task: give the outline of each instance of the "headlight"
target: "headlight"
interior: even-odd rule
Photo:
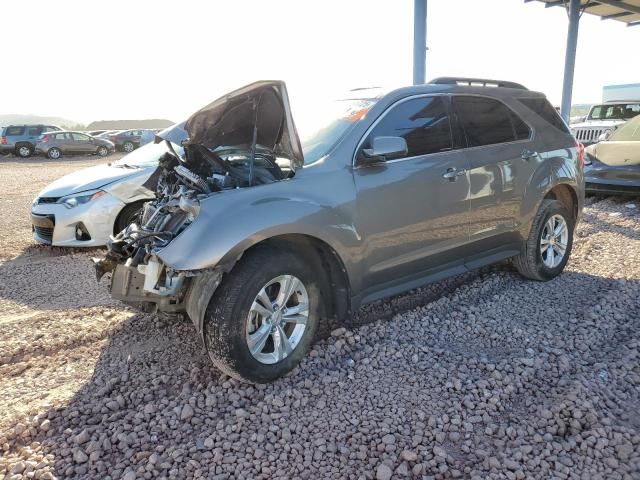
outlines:
[[[101,190],[95,190],[97,191],[84,192],[80,194],[63,197],[57,202],[62,204],[69,208],[73,208],[79,205],[85,204],[98,198],[106,194],[107,193]]]

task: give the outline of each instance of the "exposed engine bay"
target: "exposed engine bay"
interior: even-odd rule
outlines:
[[[150,302],[164,311],[184,310],[185,283],[202,272],[175,271],[169,266],[162,264],[155,254],[173,240],[198,217],[203,199],[229,190],[259,186],[291,178],[302,163],[301,147],[290,116],[284,85],[280,82],[258,82],[215,101],[192,116],[185,122],[157,134],[156,143],[167,142],[167,151],[159,160],[157,169],[145,183],[146,187],[156,192],[156,199],[145,204],[138,219],[110,240],[106,257],[95,261],[97,279],[112,271],[111,291],[114,298],[133,304]]]

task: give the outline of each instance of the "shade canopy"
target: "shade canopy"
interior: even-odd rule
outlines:
[[[640,25],[640,0],[581,0],[581,10],[585,13],[598,16],[603,20],[613,20],[625,23],[629,26]],[[544,2],[546,7],[559,6],[565,6],[568,2],[565,0],[534,0]],[[527,1],[535,1],[533,0],[524,0]]]

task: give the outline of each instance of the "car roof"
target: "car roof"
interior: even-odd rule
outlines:
[[[466,85],[452,84],[430,84],[425,84],[403,87],[390,91],[389,95],[407,96],[425,94],[435,94],[439,93],[458,94],[471,94],[496,97],[498,98],[519,97],[536,97],[545,98],[545,94],[522,88],[495,86]]]

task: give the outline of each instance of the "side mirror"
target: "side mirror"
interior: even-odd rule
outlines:
[[[405,139],[401,137],[387,136],[379,136],[372,139],[370,148],[362,150],[361,161],[364,164],[372,164],[403,157],[408,153],[408,147]]]

